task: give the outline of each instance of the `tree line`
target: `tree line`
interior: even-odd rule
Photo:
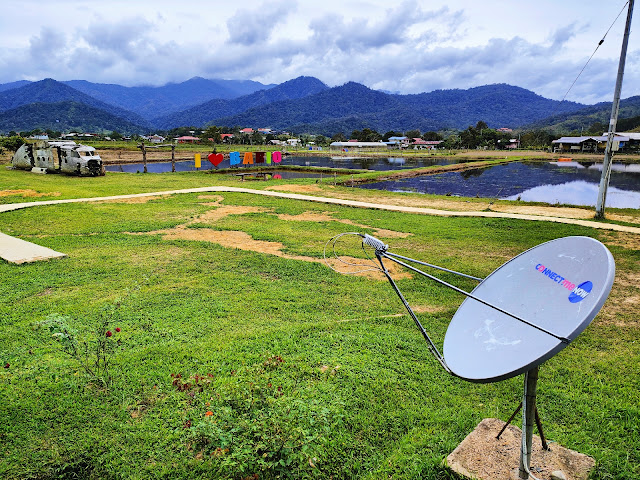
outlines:
[[[480,120],[474,125],[470,125],[464,130],[430,131],[422,132],[418,129],[403,131],[390,130],[384,133],[368,128],[353,131],[348,135],[343,132],[339,132],[330,137],[324,135],[304,134],[295,136],[304,145],[313,144],[324,148],[332,142],[341,142],[352,140],[363,142],[386,142],[392,137],[420,138],[426,141],[441,141],[440,147],[448,149],[503,149],[517,140],[519,148],[532,149],[543,149],[549,147],[554,139],[558,138],[558,134],[542,129],[529,130],[503,131],[490,128],[486,122]],[[200,137],[202,143],[220,144],[229,143],[244,145],[265,145],[275,140],[284,141],[295,137],[291,134],[284,132],[263,133],[256,130],[250,133],[242,132],[243,127],[239,126],[230,127],[210,125],[203,130],[194,126],[185,126],[156,132],[169,138],[175,138],[187,135]],[[0,148],[11,149],[18,144],[16,139],[29,137],[33,135],[47,134],[51,139],[61,138],[62,132],[49,129],[36,129],[29,131],[19,132],[11,131],[5,139],[0,141]],[[607,130],[607,126],[596,120],[589,128],[565,133],[572,136],[593,135],[601,135]],[[638,126],[640,116],[628,119],[619,119],[618,130],[622,131],[626,128]],[[121,140],[125,138],[120,132],[112,131],[101,136],[114,140]],[[138,135],[131,135],[131,140],[138,141],[142,137]],[[233,134],[232,138],[225,138],[224,134]]]

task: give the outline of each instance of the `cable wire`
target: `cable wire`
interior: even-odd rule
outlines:
[[[629,2],[628,0],[624,5],[619,13],[608,29],[602,38],[599,42],[594,51],[585,64],[565,94],[561,101],[562,102],[565,100],[569,93],[592,59],[601,45],[603,44],[607,35],[622,13],[628,4]]]
[[[348,275],[354,275],[370,271],[377,271],[382,272],[382,270],[375,262],[364,247],[364,243],[361,243],[361,247],[366,257],[365,263],[357,263],[351,260],[347,260],[344,256],[338,254],[336,250],[336,244],[340,238],[346,235],[353,235],[363,239],[365,236],[358,232],[345,232],[332,237],[325,245],[323,255],[325,263],[330,269],[338,273]],[[351,271],[344,271],[331,264],[329,260],[331,258],[337,259],[337,265],[341,264],[350,267],[359,267],[358,269]],[[327,249],[330,243],[332,246],[332,255],[327,256]]]

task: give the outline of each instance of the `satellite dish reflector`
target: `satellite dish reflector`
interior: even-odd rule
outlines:
[[[515,257],[493,272],[473,290],[472,295],[512,315],[507,314],[470,298],[465,299],[452,319],[445,336],[443,350],[445,360],[452,373],[468,381],[485,383],[499,381],[527,372],[553,356],[575,339],[589,324],[602,307],[612,287],[615,271],[614,259],[609,251],[601,242],[588,237],[574,236],[561,238],[537,246]],[[531,325],[518,320],[512,316],[520,317]]]

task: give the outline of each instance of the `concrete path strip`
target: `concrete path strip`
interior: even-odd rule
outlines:
[[[210,186],[197,188],[112,196],[16,203],[0,205],[0,213],[9,211],[38,206],[85,202],[90,202],[187,193],[203,193],[212,192],[243,193],[290,199],[371,209],[402,212],[426,215],[466,217],[505,218],[571,224],[593,228],[640,234],[640,227],[635,227],[597,222],[596,221],[557,217],[485,211],[454,211],[417,207],[372,203],[359,201],[282,192],[223,186]],[[58,257],[65,255],[43,247],[10,237],[0,233],[0,257],[12,263],[20,263]],[[23,257],[18,253],[12,253],[13,250],[24,251]],[[7,239],[14,239],[19,243],[14,243]],[[33,247],[27,247],[24,243]]]
[[[57,252],[51,249],[4,234],[0,232],[0,257],[10,263],[19,264],[54,258],[66,257],[66,254]]]

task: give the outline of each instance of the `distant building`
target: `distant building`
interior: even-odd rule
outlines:
[[[410,145],[415,149],[434,149],[438,147],[443,141],[426,141],[419,137],[411,139]]]
[[[155,134],[147,137],[145,138],[148,140],[152,143],[161,143],[165,141],[165,137]]]
[[[520,148],[520,140],[515,138],[507,140],[505,140],[500,139],[498,142],[500,146],[506,149],[515,149]]]
[[[496,130],[499,132],[510,133],[514,130],[506,127],[503,127]]]
[[[177,137],[175,140],[179,143],[196,143],[200,141],[200,137],[188,136],[180,136],[182,137]]]
[[[600,151],[604,151],[608,138],[607,134],[600,136],[590,136],[568,137],[562,137],[552,141],[553,149],[554,152],[573,152],[577,153],[586,152],[590,152],[594,153]],[[616,133],[614,137],[614,150],[622,149],[632,140],[631,133]],[[639,137],[634,143],[640,142]],[[639,134],[634,134],[639,136]]]
[[[345,142],[332,142],[329,147],[332,149],[346,150],[350,148],[366,149],[370,149],[374,148],[383,149],[387,148],[387,144],[384,142],[368,142],[350,141]]]
[[[251,128],[245,128],[241,130],[240,129],[240,133],[247,134],[251,134],[255,131]]]
[[[383,143],[385,143],[390,148],[405,148],[409,145],[410,141],[409,137],[404,136],[398,137],[400,136],[392,136],[394,137],[389,137],[388,141]]]

